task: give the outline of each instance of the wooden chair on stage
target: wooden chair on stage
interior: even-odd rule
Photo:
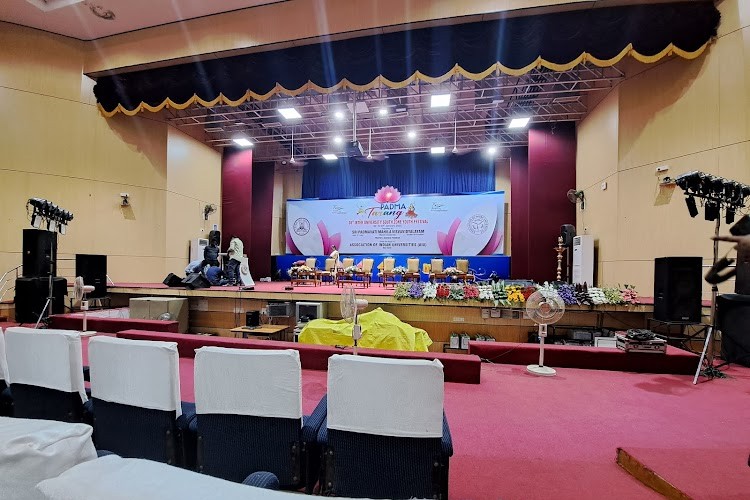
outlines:
[[[291,286],[312,284],[313,286],[317,286],[319,282],[317,266],[317,259],[313,257],[305,258],[305,266],[309,268],[309,271],[298,271],[296,276],[291,277]]]
[[[443,259],[435,258],[437,259],[431,259],[431,268],[429,276],[429,281],[436,281],[438,280],[445,281],[447,276],[444,272]]]
[[[348,274],[343,270],[350,268],[354,266],[354,258],[343,258],[342,261],[342,266],[337,269],[336,276],[336,282],[337,286],[342,280],[347,280]]]
[[[395,287],[396,283],[396,273],[392,272],[395,266],[395,259],[391,257],[383,259],[383,267],[381,271],[380,270],[381,283],[384,288],[390,284]]]
[[[335,259],[331,258],[327,258],[325,261],[325,269],[316,271],[317,277],[321,285],[327,280],[331,283],[335,283],[337,276],[336,263]]]
[[[419,258],[408,258],[407,261],[407,272],[403,276],[402,281],[421,281],[421,277],[419,267]]]
[[[364,284],[363,287],[369,287],[371,283],[374,263],[374,259],[370,258],[365,258],[362,262],[361,274],[361,278]]]
[[[457,275],[457,279],[461,280],[465,282],[470,282],[468,281],[475,282],[475,276],[469,272],[469,263],[468,259],[456,259],[456,267],[460,272],[462,274]]]

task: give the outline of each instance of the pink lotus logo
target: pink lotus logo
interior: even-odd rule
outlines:
[[[381,204],[394,203],[401,199],[401,194],[398,189],[389,185],[387,185],[380,188],[375,194],[375,201]]]

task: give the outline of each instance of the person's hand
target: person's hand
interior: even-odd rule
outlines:
[[[731,235],[729,236],[720,236],[714,237],[711,239],[718,241],[732,242],[737,243],[737,246],[750,247],[750,235],[736,236]]]

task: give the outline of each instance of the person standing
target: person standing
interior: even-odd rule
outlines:
[[[204,249],[204,259],[202,263],[202,267],[209,266],[216,267],[220,266],[218,259],[219,255],[219,249],[216,241],[211,239],[209,243]]]
[[[240,282],[239,269],[244,253],[244,247],[243,243],[236,235],[232,235],[230,241],[227,255],[229,258],[226,271],[229,284],[236,285]]]

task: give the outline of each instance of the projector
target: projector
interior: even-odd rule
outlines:
[[[355,140],[347,143],[345,147],[345,152],[346,156],[351,157],[364,156],[364,151],[360,142]]]

